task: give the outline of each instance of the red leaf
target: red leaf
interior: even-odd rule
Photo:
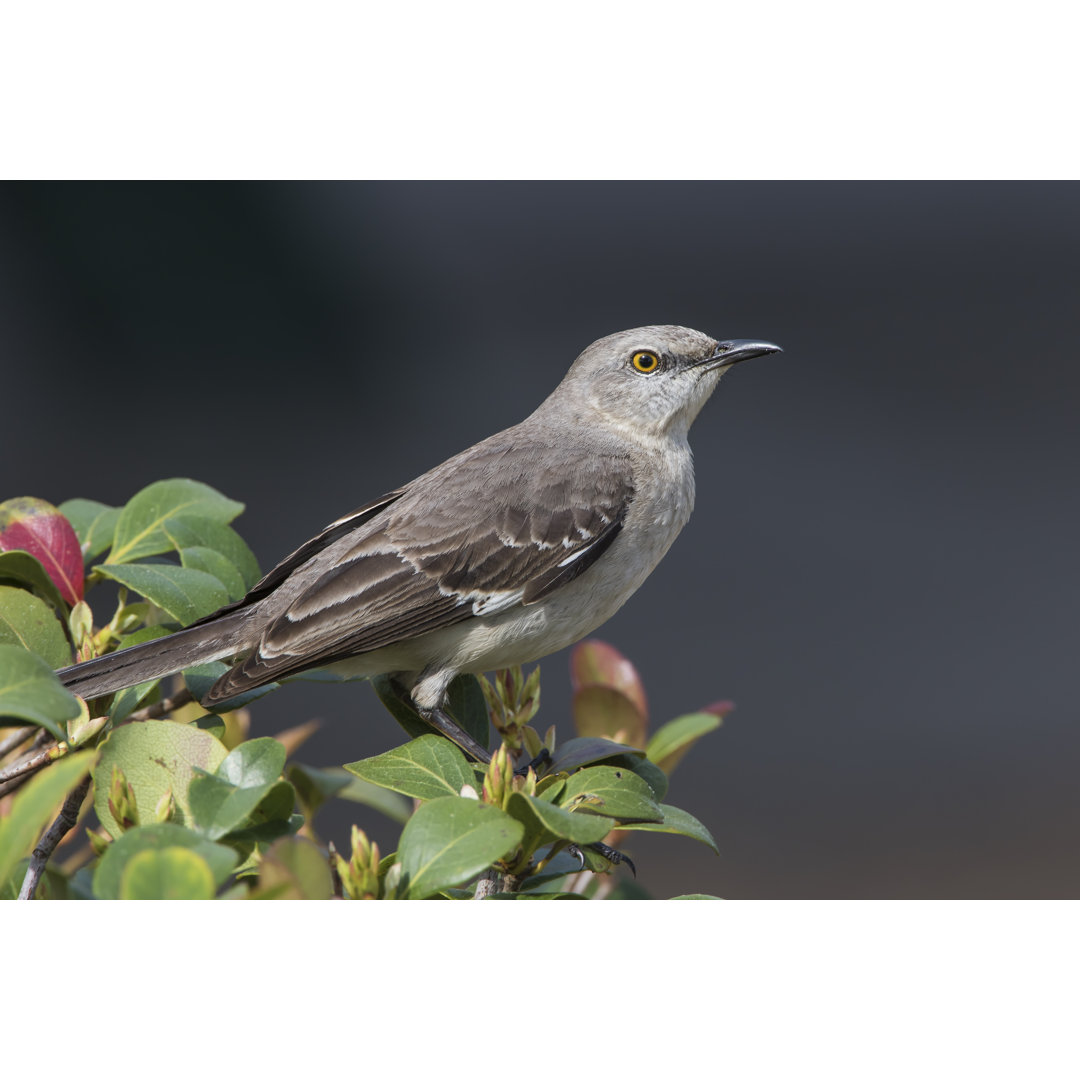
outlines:
[[[575,691],[587,686],[606,686],[618,690],[632,702],[644,719],[648,717],[648,709],[644,687],[640,677],[633,664],[611,645],[595,639],[589,639],[575,646],[571,653],[570,660],[572,686]]]
[[[66,601],[73,605],[82,599],[84,587],[83,561],[79,542],[73,527],[57,508],[44,500],[32,497],[18,497],[0,503],[0,551],[24,550],[38,559]]]

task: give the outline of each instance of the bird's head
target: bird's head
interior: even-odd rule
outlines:
[[[579,355],[556,394],[572,394],[574,399],[602,416],[605,422],[629,430],[658,435],[685,434],[722,376],[732,365],[747,359],[781,351],[777,345],[764,341],[741,339],[718,341],[698,331],[679,326],[659,325],[622,331],[595,341]]]

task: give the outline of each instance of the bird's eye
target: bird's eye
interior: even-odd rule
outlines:
[[[659,358],[655,353],[647,351],[641,351],[634,354],[632,358],[632,365],[637,372],[644,374],[650,374],[656,371],[659,365]]]

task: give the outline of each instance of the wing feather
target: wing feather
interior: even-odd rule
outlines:
[[[475,447],[381,501],[359,511],[355,525],[331,526],[336,541],[354,529],[357,542],[346,549],[340,560],[297,595],[263,632],[261,643],[248,660],[223,677],[221,690],[231,693],[312,667],[321,666],[466,620],[504,611],[515,603],[534,604],[586,571],[617,537],[634,493],[628,459],[599,452],[577,462],[572,470],[553,471],[540,448],[498,444],[498,436]],[[264,582],[303,572],[303,551],[322,552],[317,538],[268,575]]]

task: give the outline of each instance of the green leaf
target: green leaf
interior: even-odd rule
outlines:
[[[483,692],[477,677],[471,674],[457,676],[450,684],[447,691],[447,710],[456,722],[483,747],[489,747],[490,731],[490,719]]]
[[[284,805],[284,816],[288,817],[293,805],[293,788],[285,781],[270,782],[242,787],[235,786],[215,775],[196,775],[188,787],[188,797],[194,829],[211,840],[217,840],[235,831],[261,823],[267,818],[264,814],[259,821],[254,821],[257,808],[266,800],[272,801],[276,807],[282,802],[281,795],[287,793],[287,801]],[[276,791],[282,784],[284,791]]]
[[[525,847],[531,850],[560,839],[579,844],[587,844],[601,840],[617,825],[613,819],[593,814],[569,812],[542,799],[529,796],[520,792],[513,792],[508,800],[507,813],[525,826]]]
[[[174,546],[165,529],[165,522],[170,519],[206,518],[226,524],[243,511],[243,504],[231,500],[207,485],[188,479],[171,479],[151,484],[132,497],[121,511],[116,524],[110,560],[114,564],[127,563],[171,550]]]
[[[15,866],[32,850],[42,829],[54,819],[61,804],[69,792],[77,786],[90,768],[93,760],[93,752],[86,751],[62,757],[30,779],[22,789],[15,795],[8,815],[0,821],[0,882],[5,881]]]
[[[149,849],[139,852],[129,859],[122,872],[120,886],[120,900],[198,900],[213,899],[215,890],[212,872],[205,859],[189,848],[174,846],[158,849]]]
[[[50,606],[42,599],[23,589],[0,585],[0,644],[19,645],[44,659],[53,670],[64,667],[71,663],[71,650],[61,625]]]
[[[296,798],[295,788],[286,780],[280,779],[270,784],[267,792],[261,799],[251,815],[248,830],[264,830],[259,835],[274,833],[275,837],[281,834],[277,827],[283,825],[286,831],[294,832],[304,824],[302,816],[294,813]]]
[[[572,771],[597,761],[625,755],[643,757],[645,751],[603,738],[589,737],[571,739],[557,747],[548,772]]]
[[[151,679],[146,682],[118,691],[114,697],[109,712],[110,717],[114,726],[118,724],[144,703],[149,703],[160,683],[160,679]],[[168,636],[170,631],[161,625],[142,627],[121,638],[121,648],[130,648],[148,641]]]
[[[564,808],[576,804],[580,805],[578,812],[587,811],[615,818],[621,823],[629,821],[663,821],[663,813],[654,799],[649,784],[629,770],[606,766],[592,766],[575,773],[569,777],[559,802]]]
[[[287,777],[297,791],[299,798],[311,815],[331,798],[353,783],[362,785],[362,781],[349,776],[343,769],[327,768],[320,768],[294,763],[288,768]],[[370,785],[364,785],[374,791],[386,794],[383,790]],[[393,793],[389,793],[391,798],[398,798]]]
[[[77,699],[65,689],[47,661],[18,645],[2,644],[0,648],[0,718],[23,721],[43,727],[61,741],[66,738],[66,731],[62,725],[80,715],[81,707]]]
[[[209,733],[221,742],[224,743],[226,736],[227,728],[224,720],[219,716],[215,714],[208,714],[197,718],[192,722],[194,726]]]
[[[447,693],[447,711],[456,722],[482,746],[489,747],[490,723],[486,705],[478,679],[472,675],[462,675],[452,680]],[[421,718],[408,697],[404,696],[399,685],[386,675],[379,675],[369,679],[379,699],[403,729],[413,738],[433,733],[431,725]]]
[[[220,661],[212,661],[187,668],[181,673],[188,689],[196,701],[200,701],[220,677],[229,669],[230,665]],[[278,689],[281,684],[277,682],[272,682],[240,694],[233,698],[215,705],[215,709],[220,712],[228,712],[239,708]]]
[[[143,626],[122,637],[117,651],[139,645],[151,640],[169,636],[172,632],[167,627],[160,625],[153,625],[149,626]],[[138,605],[127,605],[127,610],[144,607],[149,611],[153,608],[148,603]]]
[[[158,801],[171,790],[176,806],[176,820],[181,823],[190,822],[191,818],[188,790],[197,769],[213,773],[228,754],[222,744],[209,733],[191,726],[165,721],[149,720],[125,725],[112,731],[101,750],[98,764],[95,769],[95,809],[102,824],[112,837],[120,837],[121,831],[108,806],[108,794],[113,764],[119,765],[133,789],[140,820],[152,821]]]
[[[237,854],[228,847],[214,843],[179,825],[170,823],[137,826],[125,832],[109,844],[94,873],[93,880],[94,895],[101,899],[120,899],[124,870],[130,860],[144,851],[181,847],[189,849],[202,858],[210,869],[214,887],[221,887],[237,863]]]
[[[285,781],[279,781],[251,815],[251,824],[229,833],[225,839],[229,846],[241,854],[246,861],[237,871],[238,875],[246,869],[257,870],[258,857],[274,842],[283,837],[295,834],[306,824],[302,814],[289,812],[295,801],[295,790]]]
[[[660,822],[640,822],[621,824],[620,828],[636,831],[660,832],[686,836],[704,843],[719,856],[719,851],[715,841],[708,829],[697,819],[686,811],[668,804],[659,804],[664,819]]]
[[[645,757],[636,757],[626,754],[608,759],[605,763],[617,768],[625,767],[639,776],[648,784],[653,793],[654,798],[659,802],[666,795],[669,785],[669,780],[666,774]]]
[[[29,588],[59,612],[66,612],[67,606],[54,582],[39,560],[28,552],[20,550],[0,552],[0,582],[5,584],[13,582],[20,586]]]
[[[148,599],[177,621],[186,626],[225,605],[229,598],[224,586],[216,577],[202,571],[173,565],[168,563],[123,565],[104,563],[96,567],[96,572],[129,587]]]
[[[476,784],[476,774],[458,747],[440,735],[426,734],[383,754],[345,765],[346,770],[366,781],[411,797],[428,800],[450,795],[457,796],[465,784]]]
[[[412,804],[410,800],[397,793],[356,777],[351,779],[349,784],[336,793],[337,797],[370,806],[396,822],[404,824],[412,814]]]
[[[663,725],[648,742],[646,752],[648,759],[669,775],[688,750],[690,746],[704,735],[720,727],[722,722],[720,717],[711,713],[699,712],[679,717]]]
[[[79,540],[84,562],[88,563],[112,545],[115,527],[121,512],[119,508],[113,508],[96,501],[76,498],[68,500],[57,508],[71,523]]]
[[[448,797],[436,799],[420,806],[403,829],[398,854],[402,869],[402,884],[409,899],[421,899],[431,896],[442,889],[462,884],[517,847],[524,833],[522,824],[496,808],[473,799]]]
[[[407,697],[403,696],[401,689],[388,675],[378,675],[370,679],[371,684],[382,704],[410,737],[414,739],[432,733],[432,728],[418,714]]]
[[[280,778],[285,765],[286,755],[285,747],[275,739],[266,737],[247,740],[231,751],[215,772],[218,777],[240,788],[248,788],[270,783]]]
[[[309,820],[332,796],[370,806],[402,825],[412,814],[412,802],[402,795],[351,776],[342,768],[317,768],[299,763],[288,766],[287,777],[294,787],[303,809]]]
[[[239,572],[246,591],[259,581],[262,575],[257,560],[249,547],[236,531],[222,522],[203,517],[168,518],[163,526],[174,547],[181,552],[186,548],[200,547],[211,549],[223,557]]]
[[[211,548],[195,546],[179,549],[180,560],[183,567],[202,571],[216,578],[226,590],[230,601],[240,600],[247,592],[243,579],[239,571],[227,558]]]
[[[292,812],[296,795],[290,783],[279,779],[287,756],[284,746],[273,738],[259,738],[242,743],[233,750],[218,767],[216,773],[196,775],[187,791],[196,829],[211,839],[217,839],[244,828],[257,827],[271,820],[287,820]]]
[[[547,891],[534,892],[495,893],[483,898],[485,900],[587,900],[588,898],[579,893]]]
[[[264,854],[259,870],[259,888],[253,898],[321,900],[332,898],[332,881],[326,855],[314,844],[305,838],[284,838],[274,843]]]

